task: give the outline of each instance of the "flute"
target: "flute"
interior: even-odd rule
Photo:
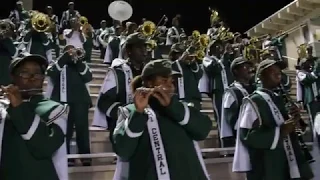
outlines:
[[[42,94],[43,93],[43,89],[41,88],[36,88],[32,89],[27,89],[19,90],[20,93],[23,93],[36,92],[40,94],[41,93]],[[5,93],[3,89],[0,89],[0,96],[4,96],[8,94],[6,93]]]
[[[154,92],[154,89],[156,88],[150,88],[142,87],[138,87],[140,88],[135,89],[146,93],[150,92]],[[162,90],[171,95],[176,95],[176,93],[174,93],[170,92],[170,90],[166,88],[162,88]]]

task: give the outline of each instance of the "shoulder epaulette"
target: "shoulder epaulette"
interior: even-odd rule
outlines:
[[[69,106],[66,104],[62,105],[62,104],[56,107],[56,108],[52,110],[48,118],[49,119],[47,123],[47,125],[48,125],[52,124],[56,119],[57,121],[60,117],[65,116],[67,116],[69,112]]]

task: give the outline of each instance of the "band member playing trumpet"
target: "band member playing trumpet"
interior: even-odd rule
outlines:
[[[203,63],[204,69],[208,78],[209,82],[207,82],[209,85],[209,97],[211,97],[213,101],[213,106],[215,115],[215,119],[217,122],[219,133],[221,133],[221,110],[224,90],[225,91],[233,81],[233,76],[230,71],[231,59],[231,54],[230,50],[228,46],[224,46],[224,43],[220,40],[214,40],[208,45],[209,51],[209,56],[207,56],[203,59]],[[224,139],[221,140],[221,146],[224,147]]]
[[[51,56],[47,56],[51,53],[50,41],[48,37],[45,33],[50,27],[50,18],[46,15],[42,13],[36,13],[31,19],[31,27],[23,38],[22,42],[26,48],[26,51],[30,53],[31,54],[37,54],[47,58],[50,62],[52,60],[48,58]]]
[[[172,19],[172,27],[168,29],[166,43],[167,46],[170,46],[175,43],[180,43],[186,36],[184,29],[182,28],[180,23],[181,15],[177,15],[176,17]]]
[[[6,180],[29,179],[64,180],[68,180],[67,159],[65,139],[66,123],[68,112],[68,106],[44,98],[42,92],[42,87],[45,76],[47,64],[47,60],[41,56],[35,55],[31,55],[27,57],[15,59],[10,66],[10,72],[14,83],[5,87],[1,87],[1,92],[4,96],[0,101],[0,115],[1,119],[0,124],[0,131],[1,135],[0,144],[1,155],[0,168],[0,179]]]
[[[258,65],[257,75],[261,78],[262,87],[257,90],[249,97],[244,99],[239,118],[237,140],[236,145],[235,156],[233,164],[233,171],[238,172],[247,172],[247,180],[275,180],[294,179],[301,180],[313,178],[313,174],[299,144],[297,135],[295,131],[297,124],[301,117],[299,110],[296,106],[286,107],[283,98],[272,91],[281,84],[281,69],[277,65],[277,61],[273,60],[264,60]]]
[[[81,15],[80,14],[77,10],[74,9],[75,4],[73,3],[75,2],[69,2],[68,5],[68,10],[64,11],[61,18],[60,25],[60,31],[63,31],[65,29],[70,29],[71,27],[70,23],[72,18],[76,18],[76,19],[80,18]]]
[[[172,63],[172,69],[176,71],[181,73],[182,76],[175,79],[175,85],[176,89],[179,99],[187,103],[191,103],[189,105],[201,110],[201,101],[202,99],[201,94],[198,88],[199,81],[203,75],[203,71],[200,67],[197,60],[196,59],[194,52],[189,52],[185,50],[184,49],[182,56],[178,59]],[[173,47],[177,49],[174,51],[179,51],[179,47]]]
[[[85,52],[79,48],[77,49],[72,46],[67,46],[62,54],[56,62],[49,67],[47,73],[50,78],[48,85],[48,90],[47,95],[52,99],[61,103],[68,104],[70,108],[70,112],[68,117],[67,128],[67,132],[66,136],[67,146],[68,153],[70,153],[70,142],[73,135],[74,129],[74,125],[76,132],[76,140],[79,154],[89,154],[90,152],[89,136],[88,123],[89,122],[88,117],[89,109],[92,105],[91,104],[91,100],[89,92],[87,88],[87,84],[92,80],[92,74],[88,65],[83,61]],[[92,164],[88,159],[82,159],[82,164],[86,166]],[[73,165],[75,161],[69,161],[69,165]]]
[[[132,103],[126,106],[119,108],[119,116],[113,136],[115,144],[115,150],[122,160],[128,162],[127,170],[122,170],[121,178],[136,180],[145,179],[151,180],[164,179],[174,179],[203,180],[209,179],[200,151],[199,147],[196,141],[202,140],[206,138],[211,128],[211,122],[208,116],[202,114],[198,109],[188,106],[187,103],[181,102],[174,95],[173,76],[180,74],[171,70],[171,62],[168,60],[153,60],[144,66],[141,76],[136,77],[132,82],[132,86],[134,94]],[[119,180],[119,177],[114,178]]]
[[[235,143],[235,139],[237,134],[236,129],[237,131],[237,122],[239,115],[240,108],[242,104],[242,99],[247,96],[251,94],[255,89],[252,79],[254,78],[255,74],[252,70],[252,66],[254,66],[252,62],[242,57],[237,57],[232,63],[230,68],[232,73],[234,76],[235,80],[224,92],[221,110],[221,138],[224,139],[225,147],[234,147]]]
[[[0,70],[0,85],[7,85],[11,83],[10,75],[9,70],[9,66],[13,58],[18,55],[18,51],[15,46],[11,37],[12,37],[14,31],[14,27],[13,23],[9,20],[0,20],[0,57],[1,61]]]
[[[66,46],[71,45],[77,48],[82,48],[83,50],[83,45],[86,41],[86,37],[81,28],[81,25],[78,18],[72,18],[71,17],[70,22],[71,29],[65,29],[63,32],[64,37],[66,41]]]

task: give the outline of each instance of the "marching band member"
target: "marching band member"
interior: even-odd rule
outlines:
[[[27,11],[25,9],[24,11],[23,2],[21,1],[17,1],[16,4],[16,9],[10,12],[9,18],[15,25],[16,29],[18,29],[19,28],[22,21],[24,21],[29,18],[29,15]]]
[[[133,102],[123,107],[119,107],[119,116],[113,136],[115,144],[115,150],[122,160],[128,162],[129,165],[127,170],[121,172],[126,172],[119,175],[122,178],[134,180],[146,179],[151,180],[164,179],[168,180],[173,179],[204,180],[209,179],[201,154],[199,147],[195,142],[206,138],[211,128],[211,122],[208,116],[202,114],[198,109],[189,106],[185,103],[179,101],[174,95],[173,75],[175,75],[179,72],[172,71],[170,60],[154,60],[145,65],[141,75],[135,78],[132,83],[133,94]]]
[[[281,69],[276,65],[278,61],[272,60],[264,60],[259,64],[257,72],[261,80],[262,86],[249,97],[244,99],[239,118],[235,156],[233,164],[233,171],[238,172],[247,172],[247,180],[273,180],[296,179],[298,180],[313,179],[313,174],[307,161],[301,149],[295,129],[300,118],[300,114],[299,110],[296,106],[286,107],[283,98],[274,93],[273,89],[280,85],[281,79]]]
[[[168,29],[166,43],[167,46],[171,46],[172,44],[181,42],[183,38],[186,38],[186,35],[184,29],[180,27],[180,20],[181,16],[179,15],[176,16],[176,17],[172,19],[172,27]]]
[[[91,99],[87,85],[92,79],[92,74],[89,67],[83,60],[85,52],[81,51],[81,49],[77,49],[70,45],[65,47],[64,53],[60,56],[58,60],[48,68],[47,73],[50,78],[50,84],[48,84],[48,90],[47,95],[53,100],[63,103],[68,104],[70,108],[67,125],[67,135],[66,133],[67,149],[68,153],[70,153],[70,142],[72,138],[75,125],[76,136],[76,140],[79,154],[90,154],[90,150],[89,133],[88,126],[89,118],[88,120],[89,109],[92,105]],[[91,161],[87,159],[82,159],[82,163],[85,167],[91,165]],[[74,165],[74,161],[69,161],[69,165]]]
[[[171,60],[173,62],[179,59],[182,55],[185,50],[185,48],[183,44],[179,43],[176,43],[172,45],[169,53],[169,60]]]
[[[63,33],[66,40],[66,46],[71,45],[77,48],[82,48],[83,50],[83,45],[86,41],[85,35],[83,33],[81,29],[81,26],[79,20],[76,18],[71,18],[70,21],[70,25],[71,29],[65,29]]]
[[[59,23],[58,16],[54,14],[53,15],[53,10],[52,6],[47,6],[46,8],[46,12],[50,19],[53,24],[50,30],[52,31],[48,33],[52,34],[50,35],[51,39],[51,48],[55,50],[56,57],[59,57],[60,53],[60,50],[58,38]]]
[[[114,35],[117,28],[118,30],[121,26],[121,31],[122,29],[122,27],[120,22],[115,20],[113,20],[113,26],[111,27],[106,28],[105,30],[101,32],[98,38],[100,44],[106,49],[107,49],[108,43],[109,43],[109,39],[110,35]],[[105,54],[102,59],[103,59],[107,56]],[[106,50],[105,53],[109,52]],[[108,56],[109,58],[109,55]]]
[[[315,117],[320,111],[320,91],[319,93],[320,85],[320,81],[318,77],[320,77],[320,60],[314,61],[314,59],[307,59],[305,58],[300,60],[300,69],[297,74],[297,79],[300,84],[302,88],[303,96],[302,100],[305,107],[306,105],[307,109],[307,110],[310,117],[313,128],[315,128],[313,124],[314,122]],[[314,63],[316,65],[313,67]]]
[[[102,20],[100,23],[100,27],[95,33],[95,34],[97,38],[96,40],[99,45],[100,51],[100,59],[104,59],[105,55],[105,51],[106,51],[104,46],[100,43],[99,37],[103,31],[105,31],[107,28],[107,24],[106,20]]]
[[[9,100],[8,104],[2,102],[6,99],[1,99],[0,106],[0,118],[1,116],[0,129],[1,136],[0,145],[1,154],[0,171],[0,179],[7,180],[27,179],[68,180],[68,173],[66,147],[65,140],[66,122],[68,114],[68,106],[44,98],[42,94],[42,87],[45,76],[47,64],[47,60],[39,55],[31,55],[26,57],[15,59],[10,66],[10,72],[13,78],[13,84],[1,88],[5,96]]]
[[[207,56],[203,59],[203,63],[204,69],[209,80],[210,87],[209,88],[210,92],[209,93],[209,97],[211,97],[213,101],[213,106],[215,115],[215,119],[218,125],[219,133],[221,133],[221,110],[224,90],[225,91],[233,81],[233,77],[231,73],[230,68],[231,63],[229,51],[227,45],[224,51],[223,42],[220,40],[213,40],[209,45],[209,56]],[[224,148],[224,141],[222,138],[221,145]]]
[[[38,28],[37,25],[33,25],[30,29],[28,29],[25,36],[23,37],[22,42],[26,48],[26,51],[30,53],[31,54],[37,54],[47,58],[48,61],[51,60],[48,52],[50,52],[51,54],[50,47],[50,41],[48,37],[45,32],[41,32],[43,31],[36,29]]]
[[[105,57],[104,58],[104,62],[105,64],[109,64],[111,65],[113,60],[116,58],[121,58],[119,56],[121,49],[121,44],[124,39],[122,35],[121,37],[122,32],[122,28],[121,26],[117,26],[116,28],[115,26],[115,34],[109,35],[108,38],[108,43],[106,49]]]
[[[182,76],[175,79],[175,85],[179,100],[183,101],[196,108],[200,110],[201,110],[201,101],[202,99],[201,94],[198,88],[199,81],[201,78],[203,74],[203,70],[199,65],[194,54],[188,54],[190,53],[184,51],[184,53],[180,58],[173,62],[172,67],[173,70],[180,72]]]
[[[70,22],[71,22],[70,20],[74,18],[78,19],[80,17],[80,13],[76,10],[74,8],[75,5],[74,2],[69,2],[68,5],[68,10],[64,11],[61,18],[60,25],[60,30],[63,31],[65,29],[69,29],[71,25]]]
[[[128,36],[125,45],[126,51],[128,54],[128,60],[119,59],[115,59],[112,64],[101,88],[94,114],[93,126],[97,126],[107,128],[110,130],[111,135],[115,127],[118,115],[117,112],[118,107],[133,102],[133,96],[130,84],[133,78],[141,74],[143,67],[146,61],[146,45],[147,41],[144,36],[140,33],[136,32]],[[113,142],[113,140],[110,135],[110,141]]]
[[[92,50],[94,45],[93,40],[94,42],[94,30],[92,26],[90,26],[92,25],[88,23],[86,24],[81,27],[81,31],[83,32],[83,36],[84,35],[86,40],[83,45],[85,52],[86,52],[85,57],[85,61],[88,63],[92,62],[91,61]]]
[[[13,58],[18,55],[18,50],[17,50],[11,37],[12,37],[14,29],[14,26],[12,22],[9,21],[11,20],[0,20],[0,24],[3,25],[7,26],[7,30],[1,31],[0,32],[0,57],[1,61],[0,70],[0,85],[8,85],[11,81],[9,70],[9,66]]]
[[[230,68],[232,73],[234,76],[235,80],[225,91],[223,96],[223,100],[221,114],[221,138],[225,140],[225,147],[234,147],[235,143],[235,139],[237,134],[236,132],[237,128],[237,122],[239,115],[240,107],[242,104],[242,99],[247,96],[251,94],[255,90],[255,86],[252,82],[252,78],[256,75],[252,70],[253,63],[249,61],[242,57],[237,57],[232,63]]]

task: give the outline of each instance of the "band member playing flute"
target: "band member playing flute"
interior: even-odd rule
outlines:
[[[142,75],[135,78],[132,83],[132,87],[134,94],[134,102],[124,107],[119,107],[119,116],[113,136],[115,145],[114,146],[117,155],[124,161],[129,162],[129,171],[122,171],[121,178],[127,178],[133,180],[139,180],[143,179],[154,180],[160,179],[173,180],[181,180],[185,179],[192,180],[205,180],[209,179],[203,161],[199,147],[196,141],[202,140],[206,138],[211,128],[211,121],[208,116],[202,114],[198,109],[188,106],[187,103],[179,102],[177,97],[174,96],[174,92],[173,77],[177,72],[172,71],[170,60],[155,60],[147,63],[142,72]],[[130,172],[127,174],[123,173]]]

